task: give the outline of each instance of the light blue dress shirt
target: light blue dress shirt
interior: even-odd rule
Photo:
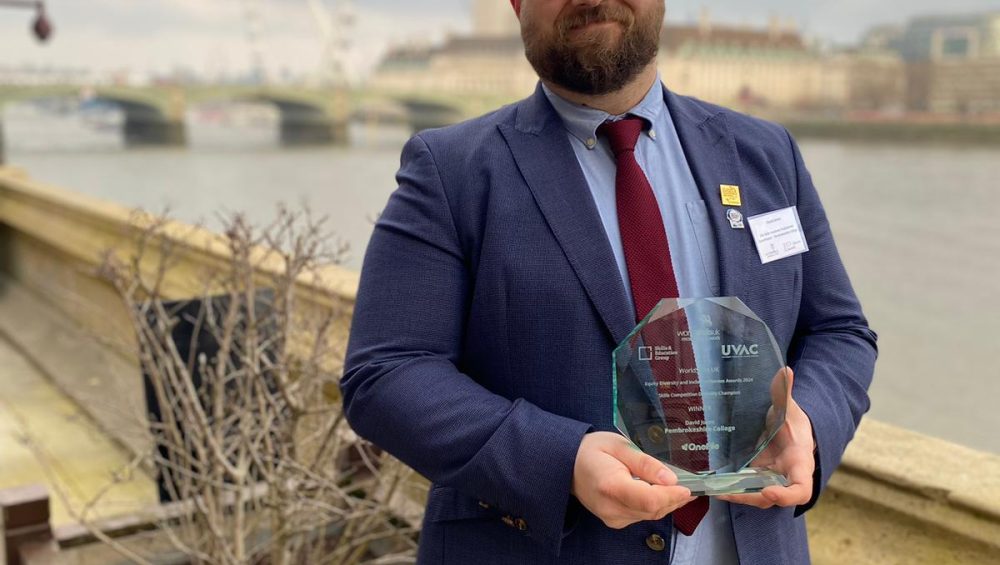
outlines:
[[[707,297],[719,295],[720,283],[717,249],[705,205],[686,159],[678,136],[664,99],[661,81],[658,77],[642,101],[626,113],[646,119],[647,126],[637,143],[635,155],[653,190],[663,220],[680,297]],[[597,128],[606,121],[623,118],[597,109],[575,104],[558,96],[543,84],[543,90],[564,123],[568,137],[585,177],[613,251],[629,302],[632,303],[632,294],[617,217],[615,193],[616,164],[608,140],[597,135]],[[728,504],[712,498],[708,514],[690,538],[673,532],[671,563],[679,565],[739,565]]]

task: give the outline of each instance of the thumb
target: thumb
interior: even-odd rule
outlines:
[[[782,367],[776,374],[773,379],[771,384],[770,391],[773,406],[779,409],[787,408],[790,399],[794,379],[791,367]]]
[[[668,486],[677,484],[677,476],[664,463],[653,457],[628,444],[622,443],[614,455],[628,468],[632,475],[649,483]]]

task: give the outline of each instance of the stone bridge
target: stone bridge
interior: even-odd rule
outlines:
[[[449,124],[484,113],[510,100],[502,98],[473,98],[446,94],[362,90],[352,91],[301,86],[259,86],[195,85],[177,86],[165,85],[145,87],[66,85],[31,86],[0,85],[0,117],[6,104],[46,98],[75,98],[107,102],[120,108],[124,115],[122,137],[128,146],[157,145],[184,145],[187,141],[185,115],[188,108],[201,103],[220,101],[263,103],[273,105],[279,112],[280,141],[286,145],[346,143],[348,122],[353,121],[404,123],[413,131]],[[4,141],[0,139],[0,163]]]

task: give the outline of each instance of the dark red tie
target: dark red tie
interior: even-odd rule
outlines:
[[[654,193],[634,154],[634,149],[644,124],[641,118],[629,117],[625,119],[604,123],[597,132],[608,137],[616,162],[616,202],[620,233],[632,292],[637,322],[644,318],[663,297],[679,297],[664,225]],[[708,498],[702,496],[674,512],[672,516],[676,528],[685,535],[691,535],[708,510]],[[686,414],[689,401],[682,406],[678,404],[664,405],[668,426],[684,425],[683,420],[674,423],[671,414]],[[674,348],[680,355],[670,363],[690,363],[693,356],[690,343],[678,343]],[[666,364],[653,362],[654,373],[670,369]],[[699,437],[688,436],[688,440],[704,443],[704,434]],[[698,466],[707,469],[707,458],[694,463]],[[675,375],[663,375],[666,380],[677,380]],[[695,451],[700,456],[705,452]]]

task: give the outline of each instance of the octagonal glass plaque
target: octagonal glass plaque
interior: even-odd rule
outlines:
[[[767,325],[736,297],[686,299],[662,299],[613,352],[614,412],[615,426],[639,448],[668,465],[678,476],[679,484],[689,488],[695,496],[757,492],[770,485],[788,486],[787,478],[769,468],[772,463],[767,447],[784,422],[790,394],[790,380],[780,348]]]

